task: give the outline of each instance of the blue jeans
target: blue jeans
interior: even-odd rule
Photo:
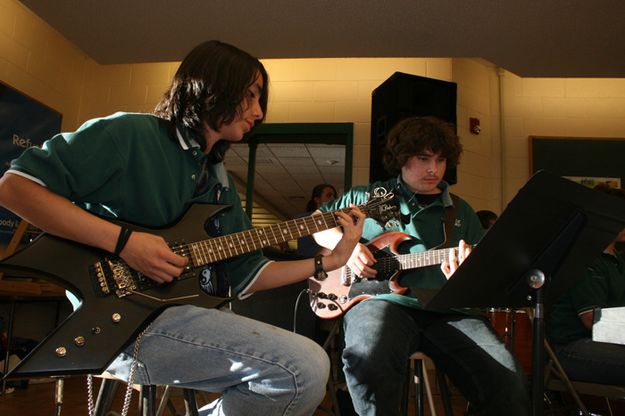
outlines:
[[[571,380],[604,384],[621,385],[625,385],[625,345],[621,345],[608,343],[594,342],[591,339],[583,338],[562,346],[553,346],[562,366]]]
[[[408,356],[419,350],[432,358],[438,369],[444,372],[481,415],[530,415],[530,403],[525,380],[519,365],[484,318],[464,315],[442,314],[412,309],[386,301],[372,299],[359,303],[347,312],[344,319],[345,347],[343,354],[344,372],[354,407],[360,416],[399,416],[401,396],[406,378]]]
[[[201,409],[200,415],[257,416],[296,415],[312,415],[325,395],[327,379],[329,375],[329,360],[324,350],[310,339],[224,310],[206,309],[187,305],[168,308],[155,319],[141,340],[135,382],[140,384],[171,385],[206,391],[223,393],[220,398]],[[134,342],[111,365],[108,370],[117,377],[127,380]]]

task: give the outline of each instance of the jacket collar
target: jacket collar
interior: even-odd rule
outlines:
[[[188,130],[180,127],[176,125],[176,136],[180,145],[183,150],[188,150],[191,148],[195,148],[199,149],[201,147],[199,143],[193,138]]]
[[[443,180],[436,186],[442,191],[441,199],[444,207],[448,207],[453,206],[453,202],[449,190],[449,184]],[[406,199],[408,200],[415,194],[411,191],[410,191],[405,183],[399,174],[396,179],[397,187]]]

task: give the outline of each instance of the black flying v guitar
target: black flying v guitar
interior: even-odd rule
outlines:
[[[229,206],[200,204],[192,206],[173,226],[159,229],[149,229],[125,223],[129,228],[162,236],[175,253],[188,257],[189,263],[181,276],[172,283],[159,285],[132,269],[121,259],[105,251],[43,233],[21,250],[0,262],[0,270],[13,275],[43,278],[58,283],[82,300],[80,306],[6,376],[13,378],[20,377],[101,373],[124,347],[163,309],[174,305],[191,304],[206,307],[219,307],[230,299],[208,295],[200,289],[198,275],[205,266],[243,254],[338,226],[335,214],[331,212],[291,220],[269,226],[207,239],[206,224],[213,217]],[[392,194],[378,191],[366,204],[360,207],[366,215],[383,223],[397,218],[400,212]]]

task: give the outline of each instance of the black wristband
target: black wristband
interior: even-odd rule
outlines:
[[[314,258],[314,262],[315,270],[314,277],[318,280],[323,280],[327,278],[327,274],[324,270],[323,268],[323,264],[322,260],[323,256],[319,254],[319,255],[315,256]]]
[[[130,236],[132,232],[132,230],[124,226],[121,226],[121,228],[117,241],[115,249],[113,254],[116,256],[119,256],[128,241]]]

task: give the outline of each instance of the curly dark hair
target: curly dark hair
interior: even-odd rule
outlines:
[[[411,157],[427,151],[439,153],[446,158],[448,167],[454,167],[459,164],[462,148],[459,137],[455,134],[453,124],[444,121],[435,117],[415,117],[405,118],[397,123],[390,131],[387,136],[383,157],[383,163],[388,172],[396,175]]]
[[[216,40],[211,40],[196,46],[182,61],[168,89],[154,111],[155,115],[192,131],[198,135],[203,135],[203,120],[213,129],[218,130],[221,124],[232,122],[242,111],[241,104],[259,73],[264,81],[259,100],[263,113],[263,119],[256,121],[256,126],[264,120],[267,107],[268,95],[268,75],[262,63],[256,58],[236,47]],[[226,146],[229,142],[219,141]]]

